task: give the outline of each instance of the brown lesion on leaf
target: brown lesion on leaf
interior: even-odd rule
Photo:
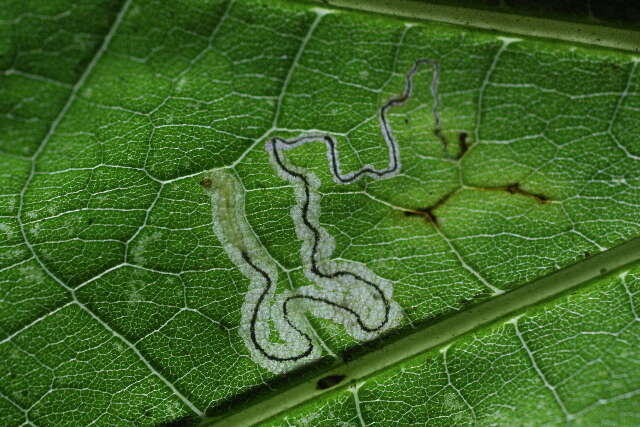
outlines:
[[[506,192],[510,194],[516,194],[530,198],[534,200],[541,205],[553,202],[553,200],[541,193],[536,193],[523,189],[519,182],[515,182],[510,184],[492,187],[472,186],[462,184],[458,188],[447,193],[437,201],[431,205],[423,208],[400,208],[406,217],[412,217],[418,216],[423,218],[435,226],[439,225],[437,216],[435,212],[438,208],[445,204],[451,197],[463,190],[490,191],[499,191]],[[433,131],[434,135],[439,139],[443,146],[445,155],[452,157],[455,162],[461,167],[461,160],[470,150],[474,145],[474,141],[470,141],[470,135],[467,131],[446,132],[440,127],[436,127]],[[449,152],[449,137],[453,137],[457,135],[458,150],[454,153]],[[409,120],[405,118],[405,123],[408,124]]]
[[[457,162],[460,161],[469,150],[471,148],[472,144],[469,133],[465,131],[451,131],[447,132],[441,129],[434,129],[433,133],[441,143],[446,157]],[[450,141],[457,141],[457,148],[456,144],[450,145]]]
[[[489,187],[469,187],[479,191],[503,191],[507,192],[511,194],[517,194],[534,199],[534,200],[540,204],[546,204],[552,202],[552,200],[543,194],[539,193],[534,193],[529,191],[522,188],[520,183],[514,183],[503,186]]]
[[[212,186],[212,180],[208,177],[203,177],[199,184],[205,189],[208,190],[210,190]]]
[[[408,209],[404,211],[405,216],[420,216],[437,227],[438,223],[438,219],[435,214],[435,210],[446,203],[452,196],[458,193],[461,189],[457,189],[446,194],[437,201],[428,207],[415,209]]]
[[[456,156],[456,160],[460,160],[466,153],[469,149],[470,145],[468,139],[468,133],[466,132],[460,132],[458,135],[458,140],[459,150],[457,155]]]
[[[544,205],[554,201],[543,194],[531,192],[522,188],[520,183],[516,182],[508,185],[491,187],[469,186],[463,186],[451,191],[447,193],[437,201],[429,206],[423,208],[411,209],[403,209],[404,215],[408,217],[417,216],[422,217],[435,226],[439,225],[437,216],[434,211],[445,204],[455,195],[464,190],[487,191],[499,191],[511,194],[516,194],[530,198],[534,200],[539,204]]]
[[[346,377],[346,375],[342,375],[338,374],[339,375],[329,375],[324,377],[317,381],[316,388],[318,390],[322,390],[330,388],[335,386],[343,381]]]

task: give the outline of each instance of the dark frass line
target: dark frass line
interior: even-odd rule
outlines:
[[[396,175],[401,169],[398,144],[395,139],[387,117],[388,110],[405,103],[413,94],[413,77],[421,66],[428,65],[433,67],[431,90],[434,100],[432,111],[434,119],[434,134],[438,135],[442,129],[438,110],[440,103],[438,88],[440,69],[437,61],[430,59],[419,59],[413,65],[406,75],[404,90],[400,96],[392,97],[378,110],[382,135],[388,147],[389,163],[387,167],[379,170],[368,164],[356,171],[345,174],[341,174],[336,140],[330,134],[318,135],[304,135],[288,140],[276,136],[267,142],[267,150],[273,152],[273,157],[280,170],[304,185],[304,201],[302,207],[302,221],[313,237],[310,272],[323,279],[352,278],[372,288],[384,307],[384,319],[377,325],[367,326],[358,312],[350,308],[327,299],[309,295],[294,295],[286,298],[283,304],[283,314],[288,325],[303,337],[308,344],[306,349],[294,356],[283,357],[271,354],[257,341],[256,327],[260,307],[274,284],[267,272],[256,265],[245,250],[241,254],[247,264],[264,278],[266,285],[262,291],[254,308],[250,323],[250,337],[257,350],[267,359],[280,362],[301,360],[313,352],[313,341],[309,335],[295,326],[289,317],[288,304],[293,300],[304,299],[329,305],[348,313],[355,318],[360,328],[369,333],[380,331],[387,325],[391,308],[389,299],[377,284],[353,272],[341,270],[330,273],[323,272],[318,263],[318,255],[321,238],[321,231],[313,225],[309,217],[311,185],[305,174],[297,172],[286,166],[281,151],[297,147],[310,142],[322,142],[326,143],[329,166],[336,183],[347,184],[354,182],[365,176],[370,176],[376,179],[384,179]]]

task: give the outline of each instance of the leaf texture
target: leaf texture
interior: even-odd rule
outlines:
[[[399,337],[637,238],[640,230],[640,75],[637,58],[625,52],[429,22],[414,22],[284,1],[10,1],[0,14],[0,402],[0,419],[4,425],[152,425],[198,416],[274,394],[347,356],[390,330]],[[580,420],[634,424],[639,373],[635,367],[637,271],[625,269],[566,298],[538,305],[507,322],[499,323],[350,385],[276,419],[274,423],[362,422],[511,423],[536,413],[541,423],[558,424]],[[313,347],[306,360],[284,365],[251,349],[251,325],[259,325],[264,343],[275,348],[298,348],[302,330]],[[378,319],[380,297],[395,309],[387,328],[367,335],[354,319]],[[395,143],[398,163],[392,174],[375,174],[387,170]],[[288,310],[282,301],[296,294],[299,301]],[[271,294],[263,293],[267,275],[273,283]],[[377,297],[364,282],[382,289]],[[241,260],[245,253],[258,269]]]

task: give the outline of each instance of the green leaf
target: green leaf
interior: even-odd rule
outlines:
[[[57,0],[7,3],[0,16],[0,236],[0,419],[3,425],[154,425],[212,415],[212,421],[311,424],[417,422],[449,423],[636,423],[640,372],[633,357],[639,335],[636,308],[640,269],[629,266],[639,259],[640,153],[640,84],[637,58],[625,50],[638,33],[590,25],[599,42],[573,32],[554,33],[559,23],[545,19],[547,34],[507,25],[515,34],[485,32],[478,21],[457,27],[422,12],[393,18],[309,3],[251,0],[195,2]],[[616,268],[608,278],[589,281]]]

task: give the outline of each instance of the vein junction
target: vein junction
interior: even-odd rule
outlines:
[[[302,241],[301,256],[304,274],[312,284],[299,287],[293,291],[277,289],[278,277],[277,265],[257,239],[246,219],[244,207],[244,191],[238,179],[229,170],[221,169],[210,172],[214,230],[232,261],[251,282],[242,307],[240,334],[255,362],[274,373],[284,372],[321,357],[321,348],[304,317],[305,313],[341,324],[349,335],[361,341],[371,340],[398,324],[402,316],[401,306],[393,300],[393,283],[378,276],[363,264],[346,261],[335,262],[331,260],[335,245],[334,239],[320,224],[320,197],[317,191],[321,181],[311,172],[288,163],[285,155],[286,151],[311,142],[320,142],[326,144],[329,167],[335,181],[340,184],[352,183],[366,176],[376,179],[385,179],[396,175],[401,169],[399,149],[387,117],[389,109],[403,104],[411,97],[414,87],[413,78],[421,66],[433,67],[431,90],[434,99],[433,108],[434,130],[437,134],[440,128],[438,88],[439,64],[429,58],[416,61],[406,75],[403,93],[388,100],[379,110],[381,132],[388,149],[388,165],[380,170],[369,164],[346,174],[341,171],[337,141],[330,134],[315,134],[303,135],[288,140],[276,136],[266,143],[266,149],[279,176],[294,186],[296,204],[291,211],[297,237]]]

